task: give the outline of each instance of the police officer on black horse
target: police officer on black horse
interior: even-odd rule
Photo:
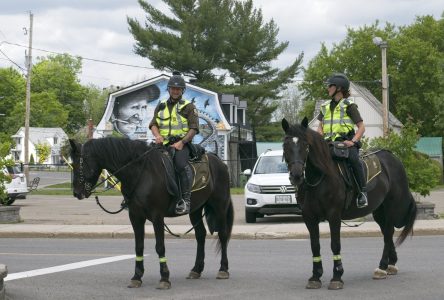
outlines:
[[[184,79],[179,72],[173,72],[173,75],[168,82],[168,86],[169,99],[160,101],[154,112],[154,116],[149,126],[155,138],[157,144],[169,145],[175,149],[174,164],[179,177],[181,192],[181,199],[177,202],[175,212],[179,215],[189,214],[190,210],[190,203],[191,191],[193,180],[193,173],[189,163],[190,151],[188,145],[199,131],[199,123],[197,110],[193,103],[182,98],[186,88],[186,84]]]
[[[328,93],[332,100],[326,102],[321,106],[321,110],[318,117],[319,123],[318,132],[328,141],[343,141],[347,146],[349,150],[349,156],[348,161],[352,168],[358,183],[360,191],[357,201],[357,207],[362,208],[368,205],[367,197],[366,182],[363,169],[359,159],[359,149],[361,145],[360,140],[365,131],[364,123],[356,105],[350,97],[349,89],[350,85],[349,79],[343,74],[339,73],[332,75],[327,81]],[[357,128],[357,131],[354,130],[354,124]]]

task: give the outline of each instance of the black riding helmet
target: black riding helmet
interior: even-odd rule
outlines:
[[[169,88],[172,87],[176,87],[184,89],[186,88],[186,84],[184,78],[182,77],[180,72],[174,71],[173,74],[173,76],[169,79],[167,87]]]
[[[348,78],[343,74],[339,73],[335,73],[337,74],[333,74],[327,81],[326,84],[330,85],[334,85],[338,88],[342,86],[343,90],[348,91],[350,86],[350,82]]]

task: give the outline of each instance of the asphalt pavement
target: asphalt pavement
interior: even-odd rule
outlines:
[[[88,199],[80,201],[70,196],[46,196],[29,194],[27,199],[18,200],[13,204],[20,207],[21,222],[14,224],[0,224],[0,237],[15,237],[94,238],[133,238],[133,233],[126,210],[116,215],[107,214],[98,207],[93,199]],[[232,233],[232,239],[285,239],[308,238],[308,232],[300,217],[292,216],[280,216],[261,218],[254,224],[248,224],[244,222],[243,195],[232,195],[235,211],[235,220]],[[341,237],[350,237],[381,236],[378,225],[374,222],[357,220],[356,222],[347,222],[348,226],[343,224]],[[417,220],[414,227],[414,235],[444,235],[444,219],[436,219],[427,220]],[[182,235],[192,226],[187,216],[173,218],[167,218],[166,223],[173,232]],[[444,213],[444,189],[431,192],[431,196],[420,200],[435,203],[435,215],[443,217]],[[118,208],[121,197],[102,197],[103,204],[110,210]],[[329,224],[323,221],[320,225],[321,237],[329,237]],[[146,238],[154,238],[154,232],[150,222],[146,224]],[[183,238],[194,238],[194,233],[190,233]],[[166,238],[175,238],[167,234]],[[358,227],[348,227],[358,225]]]

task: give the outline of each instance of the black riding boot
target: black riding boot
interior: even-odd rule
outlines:
[[[359,163],[360,169],[355,171],[355,176],[357,177],[358,185],[359,183],[360,192],[357,199],[357,207],[359,208],[363,208],[367,206],[368,206],[367,191],[366,185],[366,181],[364,177],[364,171],[361,164]]]
[[[179,175],[180,185],[181,186],[182,198],[177,202],[175,212],[179,215],[184,215],[189,213],[191,204],[190,201],[191,195],[191,191],[193,179],[193,173],[191,169],[191,166],[187,165]]]

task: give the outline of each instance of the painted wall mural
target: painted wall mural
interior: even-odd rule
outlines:
[[[129,138],[134,139],[147,140],[148,142],[154,138],[148,126],[153,117],[155,108],[160,101],[168,98],[167,85],[169,77],[163,76],[161,78],[153,81],[139,87],[125,89],[111,94],[108,106],[104,116],[97,127],[98,131],[107,124],[112,125],[113,130]],[[215,152],[224,157],[224,131],[227,132],[231,129],[224,116],[217,98],[217,94],[188,84],[183,97],[192,102],[196,106],[199,116],[199,128],[200,132],[193,138],[193,143],[202,145],[207,151]]]

